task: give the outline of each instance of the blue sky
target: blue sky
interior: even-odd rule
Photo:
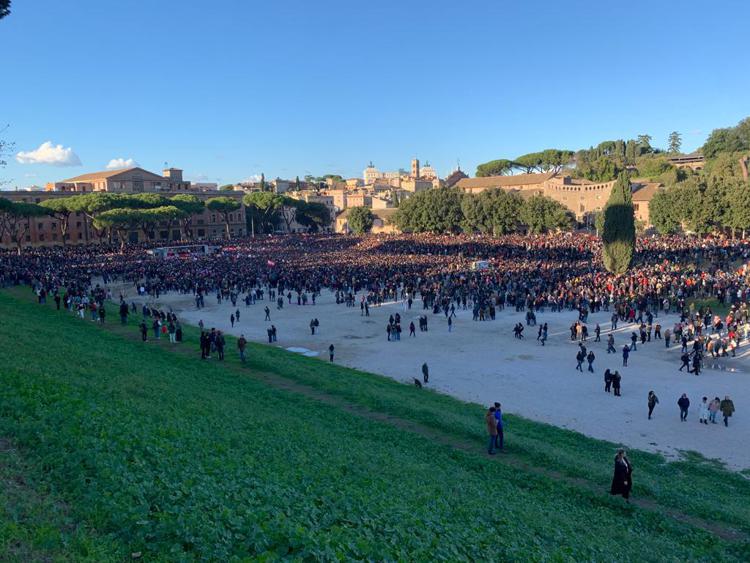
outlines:
[[[670,130],[682,132],[685,151],[699,147],[712,128],[732,125],[750,114],[750,74],[746,57],[750,1],[632,1],[623,3],[583,1],[338,1],[120,0],[14,0],[11,15],[0,22],[0,123],[10,124],[3,137],[14,141],[24,165],[13,155],[0,176],[21,187],[103,169],[113,159],[132,159],[147,169],[160,170],[164,162],[183,168],[190,179],[226,183],[265,173],[267,178],[329,173],[358,177],[370,159],[381,169],[406,168],[413,156],[430,161],[443,176],[459,162],[471,175],[478,163],[551,147],[577,149],[608,139],[652,134],[656,146],[664,146]],[[39,161],[77,164],[64,167]]]

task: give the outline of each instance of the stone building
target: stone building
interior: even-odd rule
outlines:
[[[499,188],[509,191],[518,193],[525,198],[534,195],[543,195],[559,202],[566,206],[575,216],[579,222],[585,222],[587,216],[603,209],[609,197],[614,181],[597,183],[582,179],[577,179],[567,175],[559,175],[553,171],[547,173],[527,174],[473,178],[465,178],[458,181],[456,185],[467,193],[477,194],[487,189]]]
[[[80,193],[104,191],[118,193],[172,192],[185,192],[191,190],[191,183],[183,179],[182,170],[174,168],[165,169],[162,176],[138,167],[116,170],[108,170],[80,175],[63,181],[47,184],[46,190],[60,192],[76,192]]]
[[[569,175],[552,172],[544,173],[460,179],[456,185],[468,193],[476,194],[488,189],[498,188],[517,193],[523,197],[529,197],[533,195],[544,195],[566,206],[575,215],[577,222],[589,224],[596,213],[602,211],[608,200],[615,181],[603,182],[595,182],[583,179],[574,178]],[[634,205],[637,219],[642,220],[648,225],[648,204],[659,185],[658,183],[641,182],[636,180],[632,184]]]
[[[137,167],[125,169],[92,173],[49,184],[44,191],[4,191],[0,196],[12,201],[38,204],[47,199],[72,197],[94,192],[104,192],[133,194],[144,193],[155,193],[168,198],[179,193],[189,193],[203,200],[220,195],[234,197],[242,204],[243,191],[226,191],[222,192],[194,189],[190,182],[183,179],[182,170],[173,168],[165,169],[162,176]],[[55,246],[63,244],[62,221],[54,216],[33,217],[24,222],[22,246]],[[69,216],[65,244],[90,244],[104,242],[100,236],[102,232],[95,229],[90,218],[81,212],[74,212]],[[223,238],[226,228],[221,215],[205,208],[201,213],[194,215],[191,222],[195,239],[202,240]],[[181,240],[180,227],[162,222],[153,229],[153,241],[167,242]],[[229,215],[230,236],[246,236],[246,226],[244,204],[239,210]],[[140,229],[131,231],[127,234],[129,242],[142,242],[148,240],[144,232]],[[0,247],[8,248],[15,246],[9,233],[4,230],[0,238]]]

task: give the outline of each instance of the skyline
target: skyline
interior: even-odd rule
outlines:
[[[732,126],[750,113],[743,104],[750,80],[743,72],[743,23],[750,15],[750,5],[728,0],[705,14],[696,0],[667,6],[635,1],[627,13],[589,12],[585,2],[569,2],[564,6],[540,1],[505,7],[474,1],[461,10],[446,2],[381,3],[369,7],[331,0],[312,7],[297,1],[280,6],[250,6],[227,1],[214,3],[208,12],[197,2],[163,2],[145,7],[135,2],[118,3],[118,13],[90,0],[76,3],[75,10],[48,0],[33,4],[13,2],[11,15],[0,21],[0,48],[10,54],[5,65],[0,124],[10,124],[2,138],[16,143],[0,178],[11,181],[4,189],[45,183],[103,169],[115,159],[159,171],[164,163],[184,169],[187,179],[224,184],[265,174],[268,179],[332,173],[359,177],[370,160],[382,171],[407,167],[412,156],[431,163],[444,177],[457,163],[472,176],[478,163],[552,147],[576,150],[610,139],[652,135],[654,146],[665,147],[670,131],[682,132],[685,153],[698,148],[713,128]],[[62,167],[40,162],[75,164]]]

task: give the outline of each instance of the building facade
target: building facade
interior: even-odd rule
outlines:
[[[236,198],[241,205],[240,209],[228,215],[230,236],[243,236],[247,234],[244,205],[242,201],[243,191],[229,191],[219,192],[195,187],[182,178],[182,170],[174,168],[165,169],[162,176],[137,167],[127,169],[90,173],[47,185],[45,191],[8,191],[1,194],[5,198],[15,202],[39,204],[48,199],[73,197],[94,192],[104,192],[128,194],[155,193],[167,198],[182,193],[189,193],[204,201],[219,195]],[[106,232],[96,229],[91,218],[81,211],[71,213],[67,220],[67,230],[64,237],[65,221],[62,217],[48,216],[33,217],[19,223],[18,232],[14,233],[22,246],[48,246],[88,244],[107,242],[109,236]],[[217,239],[225,236],[226,226],[221,214],[205,208],[201,213],[193,215],[190,222],[193,238],[200,240]],[[179,225],[162,222],[152,227],[148,234],[140,229],[133,229],[126,234],[128,242],[166,242],[182,240],[184,234]],[[18,245],[7,228],[3,228],[0,238],[0,247],[10,248]]]

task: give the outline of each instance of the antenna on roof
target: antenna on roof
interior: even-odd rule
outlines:
[[[165,169],[168,168],[168,163],[166,160],[164,163],[164,167]]]
[[[457,171],[458,171],[462,170],[460,168],[460,160],[461,159],[457,158]]]

